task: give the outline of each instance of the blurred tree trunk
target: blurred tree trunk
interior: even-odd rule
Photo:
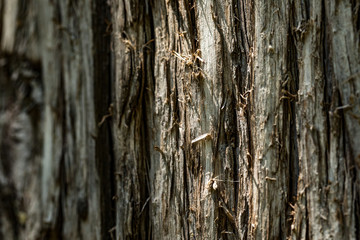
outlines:
[[[87,1],[83,0],[0,0],[0,239],[317,239],[358,239],[360,235],[360,106],[360,14],[358,1],[318,1],[296,0],[291,1],[205,0],[166,1],[160,0]]]

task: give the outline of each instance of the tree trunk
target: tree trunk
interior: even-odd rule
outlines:
[[[281,1],[215,0],[137,0],[110,1],[60,0],[0,0],[0,239],[328,239],[360,239],[360,44],[360,5],[357,1],[303,0]]]

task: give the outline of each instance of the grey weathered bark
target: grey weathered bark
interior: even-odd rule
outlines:
[[[359,3],[355,1],[318,1],[296,0],[289,1],[207,0],[164,1],[132,0],[119,1],[0,0],[0,206],[0,239],[305,239],[356,239],[360,237],[360,194],[359,183],[360,153],[360,67],[359,34],[360,26]]]

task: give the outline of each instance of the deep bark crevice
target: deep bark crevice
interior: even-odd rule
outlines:
[[[305,14],[304,18],[305,20],[309,20],[310,18],[310,0],[300,0],[302,1],[304,5],[303,9],[305,10]]]
[[[182,217],[183,225],[184,225],[183,232],[183,237],[186,239],[190,239],[190,235],[189,216],[189,208],[190,204],[189,195],[190,197],[188,182],[188,177],[186,161],[185,153],[184,149],[183,151],[182,149],[184,158],[183,163],[183,169],[184,173],[183,180],[184,188],[183,197],[184,201],[183,210],[184,216]]]
[[[330,129],[331,131],[329,111],[332,99],[332,73],[331,64],[329,64],[330,58],[329,36],[327,30],[328,32],[328,23],[327,19],[326,12],[325,0],[322,0],[321,27],[321,34],[320,34],[322,45],[322,50],[320,54],[322,61],[323,72],[324,84],[324,91],[323,110],[326,116],[326,143],[324,161],[325,169],[326,167],[325,174],[325,186],[328,184],[329,180],[328,174],[329,170],[329,166],[330,142]]]
[[[0,19],[0,44],[2,44],[1,39],[2,39],[3,29],[3,19]],[[2,1],[0,1],[0,16],[4,16],[4,2]],[[1,237],[1,232],[0,235]]]
[[[310,223],[309,218],[309,208],[308,203],[306,198],[307,198],[306,194],[307,190],[305,190],[305,197],[304,195],[305,201],[305,223],[306,221],[305,228],[305,240],[309,240],[311,239],[310,236],[310,229],[311,225],[308,223]]]
[[[66,132],[67,128],[66,127],[66,117],[65,110],[66,106],[65,91],[64,73],[63,64],[61,64],[60,80],[58,97],[59,95],[57,106],[58,107],[55,111],[60,122],[62,132],[61,133],[62,144],[61,155],[59,165],[59,170],[57,182],[59,186],[59,195],[57,213],[54,230],[52,228],[52,233],[57,239],[62,240],[64,233],[64,208],[63,204],[64,204],[68,195],[68,191],[67,193],[68,185],[66,167],[66,161],[65,157],[67,145]],[[60,63],[64,62],[61,59]]]
[[[196,14],[197,10],[196,1],[194,0],[184,0],[184,6],[186,10],[188,22],[189,31],[191,43],[192,53],[195,53],[199,48],[197,25],[197,19]]]
[[[153,95],[152,95],[154,88],[154,64],[155,38],[154,27],[151,4],[143,3],[143,8],[141,13],[143,22],[142,29],[144,33],[144,42],[140,50],[141,66],[141,86],[139,92],[139,97],[136,118],[138,118],[136,125],[139,125],[137,130],[140,138],[140,143],[141,147],[139,149],[141,153],[138,160],[138,173],[137,177],[140,191],[139,196],[139,206],[135,206],[137,217],[137,225],[135,229],[141,230],[137,237],[143,239],[150,235],[151,231],[150,210],[148,201],[150,201],[152,196],[150,194],[150,182],[149,171],[151,167],[150,155],[152,147],[152,142],[148,140],[152,138],[152,131],[150,123],[152,122],[151,113],[154,112],[153,105]]]
[[[251,42],[249,40],[249,33],[252,34],[254,34],[247,30],[247,21],[248,21],[246,17],[246,13],[245,8],[246,10],[245,4],[245,0],[241,0],[241,8],[242,12],[241,16],[242,16],[243,27],[241,32],[242,38],[242,44],[243,44],[247,43],[246,48],[243,49],[247,52],[248,52],[251,47]],[[250,8],[253,6],[246,6]],[[246,38],[246,42],[245,40]]]
[[[351,0],[351,4],[352,12],[353,16],[352,17],[355,28],[356,31],[358,36],[360,36],[360,16],[359,12],[360,8],[360,2],[356,0]]]
[[[6,213],[4,215],[9,219],[11,224],[12,224],[12,234],[13,238],[17,240],[19,236],[20,224],[18,220],[18,207],[16,206],[17,198],[16,194],[16,190],[13,183],[9,182],[5,186],[1,184],[0,187],[1,187],[0,194],[1,197],[0,202],[0,209],[2,213]],[[3,223],[2,223],[0,218],[0,227],[1,227]]]
[[[360,239],[360,193],[359,184],[357,180],[354,180],[353,191],[354,195],[354,202],[355,220],[355,237],[358,239]],[[353,177],[356,179],[357,176]]]
[[[93,23],[94,61],[94,88],[95,104],[96,124],[98,124],[98,130],[95,142],[96,146],[95,153],[95,157],[100,183],[100,201],[101,223],[101,239],[112,239],[114,232],[112,230],[115,225],[115,216],[116,216],[114,199],[115,193],[115,164],[113,148],[112,131],[110,123],[111,119],[103,118],[112,114],[112,76],[112,70],[113,72],[110,45],[111,47],[111,27],[109,24],[111,17],[110,10],[110,6],[102,1],[95,1],[93,4]]]
[[[238,187],[240,186],[239,181],[239,176],[240,172],[239,165],[239,142],[240,144],[239,137],[240,133],[238,131],[239,128],[237,124],[237,120],[236,103],[235,98],[232,94],[232,110],[231,108],[232,114],[232,124],[234,124],[234,133],[232,141],[229,146],[232,148],[232,155],[233,163],[232,161],[233,167],[233,176],[234,198],[234,211],[236,217],[238,214],[238,209],[237,209],[239,198],[238,200],[240,188]]]
[[[288,238],[291,234],[291,225],[294,218],[292,205],[293,207],[297,201],[299,174],[299,164],[298,141],[297,118],[297,104],[298,98],[297,94],[299,89],[299,80],[298,55],[296,45],[296,37],[293,32],[294,21],[294,11],[293,13],[294,6],[290,4],[289,15],[288,36],[287,43],[288,41],[287,58],[287,72],[284,77],[283,86],[284,90],[297,97],[294,99],[289,99],[284,102],[284,114],[287,116],[284,116],[285,121],[289,122],[285,125],[288,125],[288,135],[289,148],[288,165],[288,190],[286,202],[286,216],[285,225],[286,229],[284,231]]]

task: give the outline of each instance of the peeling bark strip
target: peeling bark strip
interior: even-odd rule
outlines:
[[[360,239],[360,121],[360,51],[359,47],[360,15],[357,1],[319,1],[297,0],[288,1],[210,0],[115,0],[105,1],[65,0],[0,0],[0,239],[297,239]]]

